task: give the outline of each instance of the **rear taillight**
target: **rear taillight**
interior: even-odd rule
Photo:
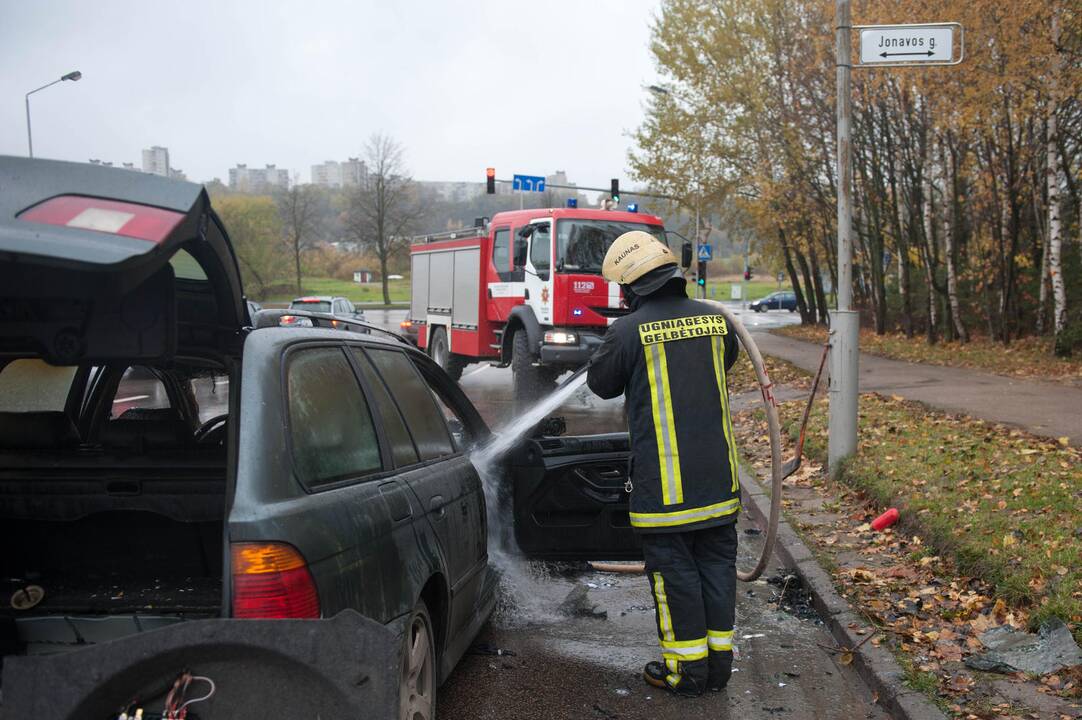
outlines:
[[[233,612],[234,618],[320,618],[320,607],[318,593],[312,576],[303,557],[293,546],[283,543],[238,543],[232,545]]]
[[[311,318],[291,315],[282,315],[279,319],[279,326],[284,327],[314,327]]]
[[[403,320],[400,324],[400,328],[404,330],[409,330],[412,326],[412,321],[408,320]]]
[[[170,235],[185,216],[181,213],[145,205],[81,196],[68,196],[51,198],[18,214],[18,218],[24,221],[82,229],[135,238],[159,244]]]

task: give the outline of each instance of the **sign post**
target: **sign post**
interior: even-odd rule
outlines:
[[[852,309],[851,109],[852,29],[860,30],[859,68],[877,67],[955,65],[964,60],[964,30],[959,23],[945,23],[863,26],[851,26],[851,0],[835,0],[836,85],[837,89],[837,173],[838,185],[837,208],[838,265],[837,309],[831,314],[828,467],[831,473],[837,472],[841,461],[857,451],[859,331],[859,312]],[[959,40],[955,44],[955,30]]]

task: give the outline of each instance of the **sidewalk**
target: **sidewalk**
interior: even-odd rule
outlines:
[[[862,353],[860,357],[859,379],[861,391],[897,395],[909,400],[919,401],[942,411],[964,414],[989,421],[1018,427],[1034,434],[1053,438],[1068,437],[1071,446],[1082,447],[1082,388],[994,375],[973,370],[911,363],[883,358]],[[812,373],[818,368],[822,346],[766,332],[753,332],[761,352],[787,361]]]

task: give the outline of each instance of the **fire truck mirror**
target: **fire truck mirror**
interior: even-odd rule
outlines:
[[[681,266],[686,269],[690,267],[692,263],[693,251],[692,245],[689,241],[685,241],[682,246],[681,261]]]

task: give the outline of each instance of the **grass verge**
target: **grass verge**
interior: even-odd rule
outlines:
[[[1082,453],[1058,443],[972,419],[927,411],[923,406],[896,398],[867,394],[860,397],[861,434],[858,455],[845,464],[840,479],[871,497],[880,507],[897,507],[907,524],[920,529],[927,542],[956,561],[960,573],[985,580],[1006,603],[1027,610],[1031,629],[1052,616],[1068,622],[1078,639],[1082,640],[1082,532],[1078,513],[1082,502]],[[827,403],[818,402],[810,420],[806,451],[819,461],[825,460],[827,447]],[[800,402],[782,405],[783,422],[793,432],[801,411]]]
[[[302,281],[303,291],[300,295],[328,295],[345,297],[355,303],[383,303],[382,287],[380,283],[359,284],[334,278],[306,277]],[[392,303],[408,303],[411,295],[410,279],[388,281],[390,295]],[[292,293],[274,293],[261,302],[288,302],[298,295]]]
[[[930,345],[921,337],[910,339],[901,333],[888,333],[881,336],[869,329],[862,329],[860,336],[861,351],[894,359],[936,365],[971,368],[1002,375],[1057,381],[1082,386],[1082,358],[1057,358],[1052,353],[1052,340],[1048,338],[1024,338],[1016,340],[1009,346],[981,337],[973,338],[969,343],[945,342]],[[774,329],[775,333],[819,344],[825,343],[827,330],[821,326],[792,325]]]

